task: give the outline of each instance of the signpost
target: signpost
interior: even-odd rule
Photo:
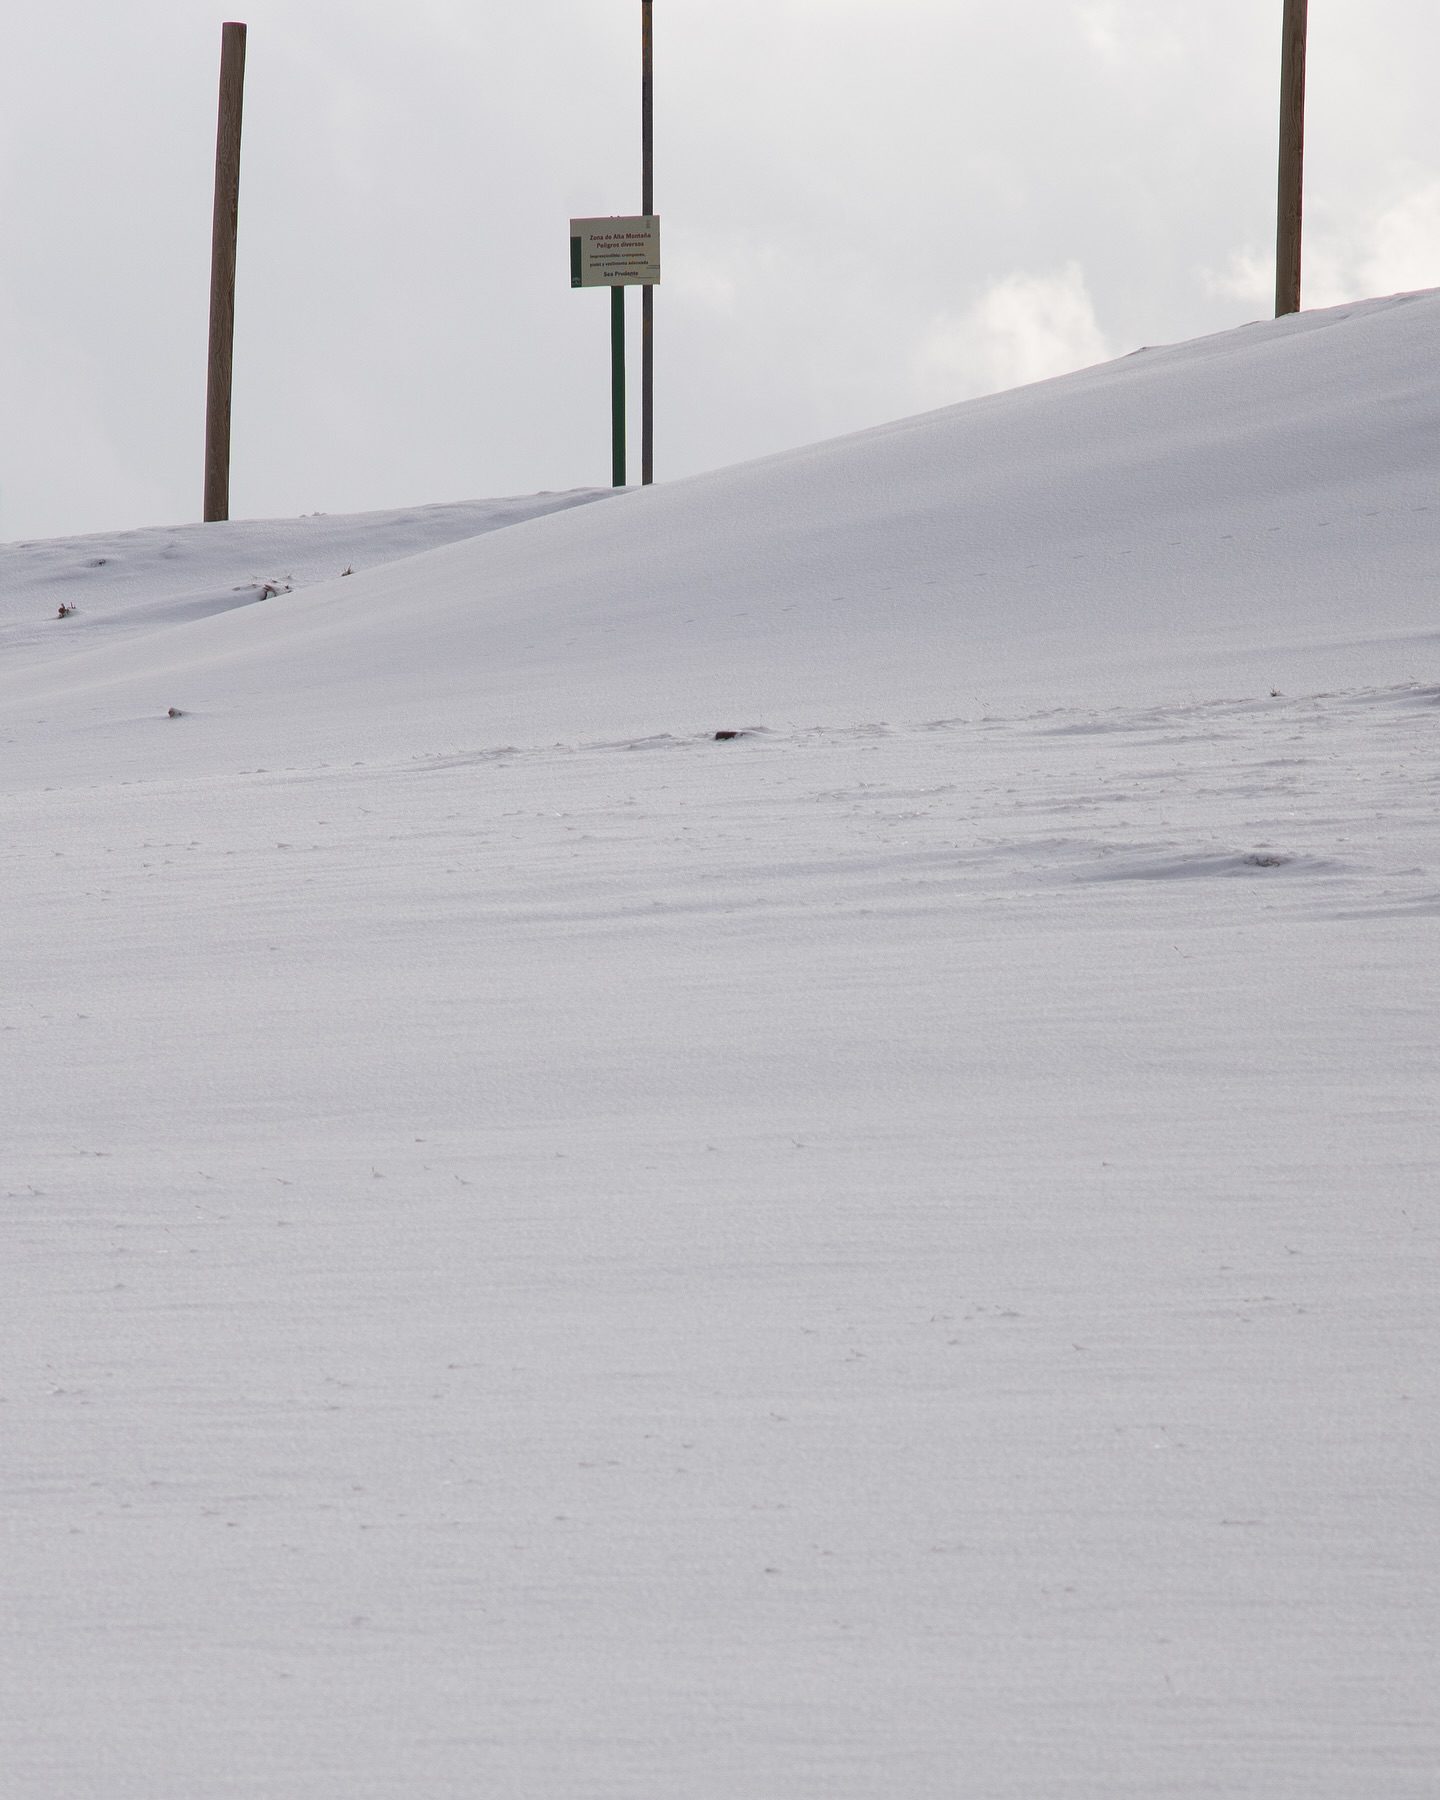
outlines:
[[[611,289],[612,481],[617,488],[626,485],[626,418],[624,289],[628,286],[650,287],[660,281],[659,218],[652,215],[572,219],[570,223],[570,263],[572,288],[605,286]]]

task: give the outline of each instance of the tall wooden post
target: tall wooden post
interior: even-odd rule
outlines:
[[[1308,0],[1285,0],[1282,33],[1282,63],[1277,210],[1276,317],[1300,311],[1301,282],[1306,50]]]
[[[654,213],[653,165],[653,0],[641,0],[642,26],[642,214],[648,216]],[[654,360],[653,325],[654,286],[645,284],[642,289],[642,485],[653,484],[653,382]]]
[[[235,283],[242,114],[247,29],[245,23],[227,22],[222,25],[222,38],[213,223],[205,452],[204,519],[208,522],[228,520]]]

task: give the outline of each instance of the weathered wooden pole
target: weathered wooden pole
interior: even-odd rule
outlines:
[[[213,223],[205,452],[204,519],[208,522],[228,520],[235,284],[241,137],[247,26],[243,23],[225,22],[222,31]]]
[[[653,0],[641,0],[642,24],[642,214],[648,216],[654,213],[653,157]],[[654,359],[653,326],[654,286],[647,284],[642,289],[642,485],[653,484],[654,395],[653,390]]]
[[[1282,33],[1282,63],[1277,210],[1276,286],[1276,317],[1300,311],[1301,284],[1306,53],[1308,0],[1285,0]]]

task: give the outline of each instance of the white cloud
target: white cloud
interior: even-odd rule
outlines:
[[[1051,275],[1012,274],[993,283],[964,314],[936,317],[922,340],[915,359],[917,380],[929,401],[987,393],[1030,383],[1103,361],[1112,353],[1100,328],[1080,264],[1073,261]]]
[[[1335,301],[1362,295],[1392,293],[1440,285],[1440,179],[1434,179],[1400,197],[1377,216],[1356,246],[1337,245],[1332,248],[1340,265],[1341,279],[1349,284],[1349,292],[1334,294]],[[1316,294],[1311,303],[1327,304]]]
[[[1273,257],[1250,249],[1234,252],[1223,269],[1204,270],[1201,277],[1206,293],[1217,297],[1236,300],[1248,305],[1260,306],[1273,298],[1275,287],[1275,271]]]
[[[707,247],[703,242],[687,247],[683,227],[674,235],[680,239],[680,253],[673,262],[678,272],[668,281],[667,300],[678,300],[689,304],[702,313],[730,318],[736,314],[739,295],[743,284],[737,270],[740,257],[726,253],[718,247]]]
[[[0,294],[0,344],[24,344],[26,354],[0,361],[0,418],[7,420],[11,456],[0,483],[0,542],[76,531],[72,497],[77,490],[106,496],[82,528],[88,530],[127,526],[142,518],[165,518],[167,497],[163,485],[152,480],[133,447],[140,430],[135,421],[107,413],[102,370],[31,317],[22,328]],[[200,467],[198,451],[194,461],[198,494]]]
[[[1081,0],[1076,12],[1084,40],[1099,59],[1117,72],[1134,71],[1178,58],[1185,46],[1173,23],[1157,15],[1151,0],[1137,6],[1134,0]]]
[[[1440,286],[1440,179],[1428,179],[1398,196],[1373,216],[1353,218],[1346,222],[1306,223],[1302,277],[1302,300],[1305,308],[1321,308],[1370,297]],[[1234,253],[1222,269],[1203,272],[1206,291],[1216,296],[1235,299],[1264,310],[1274,301],[1274,266],[1272,253],[1249,248]]]

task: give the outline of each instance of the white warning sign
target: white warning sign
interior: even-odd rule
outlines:
[[[647,216],[571,219],[570,227],[571,287],[653,285],[660,282],[659,217]]]

